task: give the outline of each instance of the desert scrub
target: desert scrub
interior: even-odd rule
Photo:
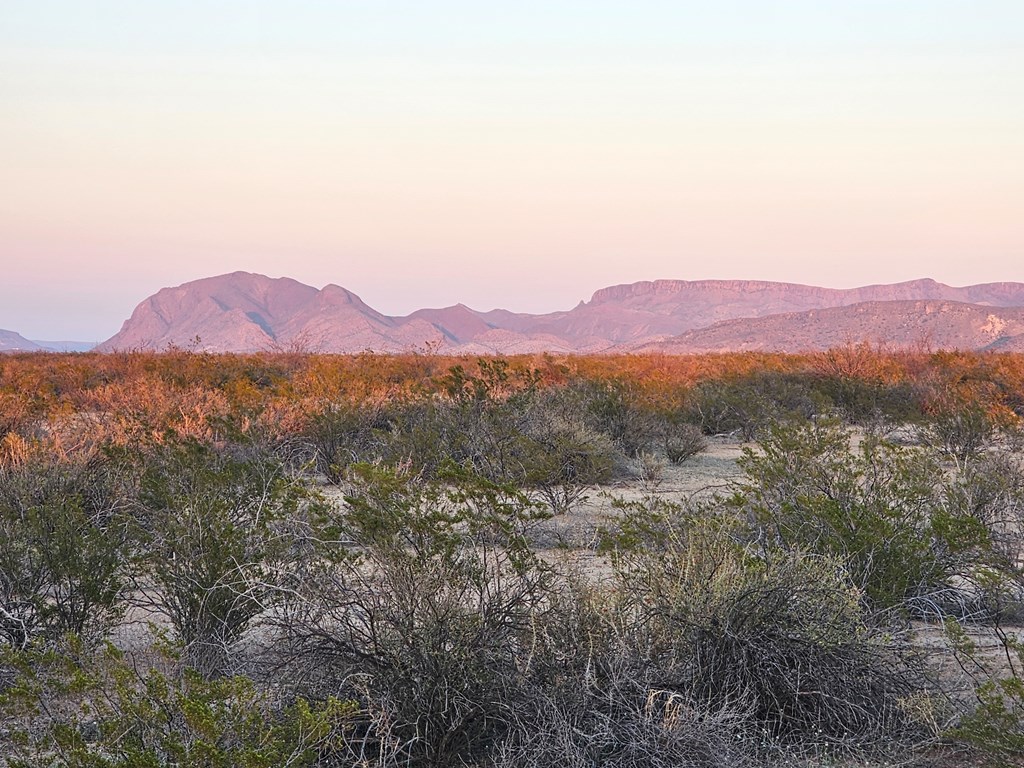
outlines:
[[[136,513],[143,575],[157,588],[140,594],[137,600],[169,620],[191,664],[209,674],[225,673],[231,650],[253,621],[280,592],[276,577],[292,560],[316,558],[310,547],[326,512],[321,499],[288,473],[278,461],[255,446],[246,454],[238,450],[216,450],[192,440],[158,446],[147,456],[141,477]]]
[[[24,647],[37,639],[53,640],[69,632],[95,643],[103,639],[124,613],[126,593],[134,560],[127,501],[133,492],[132,483],[121,459],[114,455],[97,455],[87,460],[61,462],[36,454],[20,465],[0,467],[0,638],[15,647]]]
[[[607,380],[576,380],[555,395],[563,404],[579,416],[595,431],[607,436],[625,456],[635,456],[637,452],[649,449],[656,441],[661,428],[662,421],[653,408],[643,402],[639,388],[625,377]]]
[[[857,451],[851,448],[851,433],[834,421],[784,422],[771,426],[755,448],[746,448],[739,463],[747,476],[733,502],[753,522],[757,540],[766,552],[774,548],[817,553],[838,559],[871,606],[882,609],[905,608],[916,602],[925,605],[932,595],[952,589],[956,577],[968,574],[972,563],[989,551],[990,531],[971,509],[947,502],[948,478],[938,460],[926,451],[902,448],[866,435]]]
[[[340,547],[331,564],[297,574],[273,618],[279,636],[274,646],[282,679],[314,699],[340,691],[361,703],[365,715],[361,722],[366,754],[387,764],[438,766],[478,761],[505,731],[505,716],[521,689],[521,665],[554,576],[550,568],[529,548],[529,528],[550,513],[513,486],[494,483],[462,465],[442,465],[437,480],[383,466],[357,465],[350,470],[349,492],[335,522]]]
[[[983,652],[974,638],[986,631],[978,626],[970,626],[953,618],[947,618],[944,627],[949,648],[972,685],[972,699],[960,702],[960,718],[948,731],[947,735],[979,750],[990,757],[993,765],[1001,765],[1010,760],[1018,760],[1024,756],[1024,681],[1021,676],[1024,671],[1024,645],[1016,632],[1007,631],[997,622],[988,630],[1003,652],[994,656]]]
[[[909,669],[864,618],[859,590],[848,581],[842,564],[833,558],[779,551],[760,557],[744,550],[716,524],[696,524],[682,532],[671,519],[655,540],[659,545],[620,551],[617,557],[618,595],[638,654],[655,661],[654,684],[680,694],[698,706],[715,712],[734,706],[746,712],[748,727],[785,743],[811,745],[828,743],[849,748],[876,747],[913,735],[914,727],[898,702],[917,688]]]
[[[674,465],[678,465],[707,450],[708,442],[700,428],[694,425],[686,423],[667,425],[665,429],[664,442],[665,453],[669,461]]]
[[[524,488],[534,489],[555,514],[566,513],[577,503],[583,499],[588,487],[609,480],[615,466],[617,453],[610,439],[596,432],[577,419],[549,417],[534,412],[523,439],[518,443],[517,460],[522,472],[520,482]]]
[[[182,664],[175,647],[163,644],[145,668],[110,645],[91,655],[72,638],[69,644],[33,647],[18,653],[8,653],[5,661],[17,674],[12,684],[0,694],[0,710],[9,731],[3,756],[12,768],[41,768],[58,764],[70,768],[131,768],[137,766],[195,766],[199,768],[275,768],[279,766],[315,766],[349,755],[345,764],[354,764],[348,738],[358,714],[358,704],[329,697],[316,703],[301,699],[281,701],[243,675],[211,679]]]
[[[376,460],[380,455],[392,423],[390,411],[399,409],[393,405],[390,409],[378,404],[357,404],[341,402],[332,404],[311,417],[303,433],[303,437],[316,469],[333,483],[339,483],[342,479],[346,468],[353,463]]]

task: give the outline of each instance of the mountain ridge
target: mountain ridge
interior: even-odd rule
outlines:
[[[1024,322],[1024,283],[1004,282],[952,287],[928,278],[842,289],[769,281],[741,280],[654,280],[605,287],[569,310],[538,314],[518,313],[503,309],[479,311],[460,303],[447,307],[418,309],[403,316],[388,316],[367,305],[356,293],[333,283],[318,289],[289,278],[272,278],[255,273],[233,272],[162,289],[140,302],[118,333],[98,346],[97,351],[161,349],[173,345],[212,351],[254,352],[288,348],[331,353],[433,351],[455,354],[507,354],[540,352],[591,353],[664,350],[693,351],[758,349],[798,351],[855,340],[883,341],[896,347],[913,345],[921,333],[959,348],[1017,348],[1017,322]],[[963,305],[971,310],[951,310],[948,305]]]

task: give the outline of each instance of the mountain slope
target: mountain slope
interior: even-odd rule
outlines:
[[[229,274],[195,281],[172,288],[164,288],[138,305],[119,333],[96,348],[100,351],[131,349],[160,349],[173,345],[215,350],[256,351],[270,348],[276,343],[277,327],[284,324],[299,309],[319,293],[316,289],[287,278],[275,280],[243,272]]]
[[[664,342],[646,345],[644,350],[674,353],[717,351],[771,351],[794,352],[826,349],[840,344],[866,342],[894,347],[919,347],[935,349],[952,349],[1024,351],[1024,307],[995,307],[946,301],[926,300],[922,301],[871,301],[848,306],[725,321],[706,328],[691,330]]]
[[[45,351],[46,348],[34,342],[27,339],[14,331],[0,329],[0,352],[37,351]]]

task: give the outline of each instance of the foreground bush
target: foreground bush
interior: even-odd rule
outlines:
[[[20,649],[37,640],[51,640],[70,632],[94,642],[102,639],[123,614],[134,549],[129,535],[130,521],[127,509],[131,483],[121,461],[113,457],[96,456],[90,460],[60,463],[43,456],[33,456],[23,464],[0,468],[0,639]]]
[[[231,648],[277,593],[277,571],[297,557],[312,558],[316,553],[302,547],[303,538],[322,512],[318,498],[289,475],[277,461],[254,448],[248,454],[219,450],[191,441],[160,446],[146,457],[138,498],[139,540],[143,573],[154,587],[141,593],[141,602],[169,622],[193,664],[207,673],[224,672]]]
[[[948,732],[949,736],[974,747],[991,758],[994,765],[1024,758],[1024,643],[1018,630],[1008,630],[997,621],[991,628],[981,629],[949,617],[945,623],[945,630],[956,661],[966,677],[971,698],[960,702],[961,717]],[[996,639],[1001,652],[995,656],[982,650],[976,640],[979,634],[989,640]]]
[[[517,490],[495,484],[453,464],[442,470],[443,482],[429,482],[391,470],[365,465],[354,468],[346,508],[336,522],[341,547],[330,562],[297,573],[274,621],[280,636],[272,649],[298,689],[315,698],[340,691],[359,702],[366,715],[360,722],[368,757],[383,765],[436,766],[475,762],[502,736],[519,684],[518,669],[550,584],[550,571],[530,550],[526,534],[530,524],[544,516],[542,510]]]
[[[7,715],[5,757],[10,768],[41,768],[58,765],[68,768],[137,768],[141,766],[193,766],[197,768],[276,768],[280,766],[357,765],[345,739],[358,708],[352,703],[330,698],[315,706],[303,700],[281,703],[243,677],[223,677],[212,681],[181,664],[171,647],[164,647],[145,669],[110,646],[91,656],[72,640],[71,646],[27,650],[12,661],[19,674],[16,683],[0,694],[0,711]]]
[[[945,469],[928,452],[895,446],[867,435],[856,452],[851,449],[851,433],[833,421],[779,423],[771,427],[755,449],[747,448],[740,462],[748,477],[742,493],[734,500],[756,523],[756,535],[764,548],[815,552],[835,558],[874,608],[903,608],[916,600],[920,605],[953,588],[958,577],[970,577],[973,564],[986,561],[991,534],[976,509],[950,502]]]
[[[772,741],[820,748],[827,744],[843,749],[880,748],[920,736],[901,702],[920,688],[908,659],[901,657],[870,624],[863,609],[860,590],[850,582],[841,562],[831,558],[778,550],[758,557],[737,545],[720,522],[681,522],[671,515],[645,544],[618,554],[619,599],[630,629],[626,636],[639,658],[652,659],[651,673],[655,687],[674,692],[698,712],[739,712],[749,734],[766,734]]]
[[[522,666],[525,679],[509,712],[506,735],[491,748],[491,764],[505,768],[512,766],[570,768],[598,765],[620,768],[719,768],[763,765],[768,740],[760,733],[752,738],[751,721],[739,706],[713,707],[665,686],[661,661],[639,635],[636,616],[625,611],[613,593],[579,574],[569,576],[548,594],[547,610],[537,623],[528,656]]]

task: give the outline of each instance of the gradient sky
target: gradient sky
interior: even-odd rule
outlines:
[[[0,0],[0,325],[33,338],[99,340],[114,334],[137,302],[161,287],[238,269],[344,286],[387,314],[455,303],[529,311],[566,310],[601,286],[646,279],[755,278],[843,287],[928,276],[953,284],[1024,279],[1024,3],[1019,0],[785,0],[468,2],[315,1]]]

